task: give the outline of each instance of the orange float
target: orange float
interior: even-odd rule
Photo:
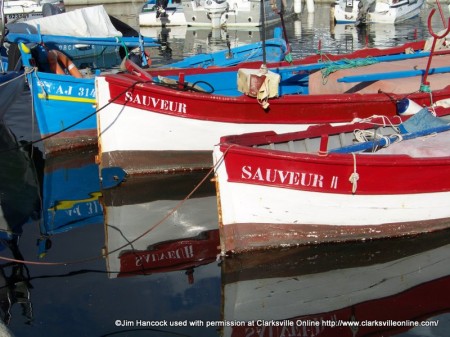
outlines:
[[[68,56],[61,52],[57,50],[48,50],[48,60],[51,71],[56,74],[62,74],[62,75],[66,74],[65,68],[69,74],[77,78],[81,78],[83,77],[81,73]]]

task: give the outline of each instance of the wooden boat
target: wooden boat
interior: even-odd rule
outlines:
[[[111,37],[98,38],[61,36],[43,36],[39,37],[25,34],[7,35],[10,42],[18,43],[26,41],[33,42],[34,38],[43,40],[44,44],[39,43],[28,45],[20,44],[20,51],[24,65],[28,69],[35,70],[27,72],[28,83],[33,99],[33,105],[37,120],[41,137],[44,141],[44,147],[47,155],[83,147],[92,147],[97,145],[96,105],[94,77],[102,72],[118,71],[118,66],[127,52],[120,47],[124,44],[130,47],[143,46],[136,54],[129,51],[128,55],[148,64],[149,60],[140,52],[144,47],[156,45],[153,39],[143,45],[139,37],[118,39]],[[175,63],[169,66],[176,68],[185,67],[227,66],[245,61],[261,59],[263,54],[261,42],[208,54],[199,54]],[[88,52],[95,50],[94,55],[67,61],[67,51],[55,46],[53,50],[58,50],[57,57],[72,67],[70,72],[56,68],[56,72],[49,67],[47,45],[68,45],[67,49],[76,43],[86,45],[94,45],[98,49],[88,48]],[[286,45],[279,33],[267,41],[265,50],[268,58],[273,61],[278,61],[285,57]],[[114,47],[109,55],[105,55],[105,46]]]
[[[169,175],[155,175],[148,177],[133,177],[116,188],[103,190],[102,202],[104,207],[107,269],[111,278],[171,272],[185,270],[188,276],[187,281],[191,283],[194,281],[194,268],[216,261],[219,250],[219,238],[215,196],[214,191],[214,185],[210,182],[204,184],[189,198],[185,197],[191,193],[195,186],[204,177],[204,173]]]
[[[403,0],[399,1],[395,0],[377,0],[371,1],[349,0],[336,0],[333,9],[334,20],[337,24],[356,23],[398,23],[419,15],[424,4],[424,0],[411,0],[413,1]]]
[[[183,8],[187,26],[203,26],[217,28],[222,26],[231,27],[255,27],[262,26],[264,22],[268,25],[278,23],[281,21],[279,12],[282,8],[282,2],[274,0],[263,0],[259,1],[243,0],[228,0],[224,1],[216,0],[205,1],[195,0],[182,0]],[[283,1],[284,7],[283,15],[286,19],[300,12],[298,6],[294,6],[294,3],[300,4],[299,0],[288,0]],[[261,4],[264,5],[262,10]]]
[[[382,113],[387,116],[397,115],[397,102],[407,96],[421,106],[428,106],[432,103],[449,97],[450,89],[445,74],[434,74],[429,77],[432,90],[432,102],[429,93],[421,90],[421,67],[425,68],[429,57],[422,58],[421,53],[389,55],[392,50],[369,50],[361,51],[378,63],[359,67],[346,68],[347,61],[366,64],[367,60],[359,53],[336,56],[335,62],[319,62],[317,56],[304,59],[289,67],[284,64],[267,66],[269,70],[266,75],[260,63],[247,64],[232,68],[173,71],[144,72],[129,62],[129,72],[96,77],[98,103],[100,108],[98,113],[99,157],[101,168],[120,167],[130,174],[210,168],[212,163],[211,151],[221,135],[260,131],[272,129],[278,132],[295,131],[317,123],[342,123]],[[440,68],[450,63],[449,55],[434,55],[431,68]],[[396,70],[385,75],[387,80],[376,80],[372,78],[389,69]],[[405,79],[400,77],[412,70],[418,72],[416,76]],[[328,66],[343,69],[324,76]],[[257,88],[249,87],[252,80],[261,81]],[[354,83],[350,82],[357,73],[363,75]],[[189,83],[196,84],[194,89]]]
[[[223,259],[221,266],[222,274],[222,321],[236,324],[222,327],[221,336],[226,337],[313,336],[346,337],[410,335],[423,335],[424,325],[430,334],[438,333],[438,321],[450,311],[448,288],[450,284],[450,276],[446,266],[450,260],[449,230],[406,238],[379,240],[349,244],[327,245],[318,245],[275,250],[252,252]]]
[[[350,123],[339,126],[323,125],[312,126],[305,131],[282,134],[264,132],[222,137],[214,152],[222,253],[303,244],[360,240],[409,235],[442,229],[450,226],[450,186],[445,178],[450,170],[450,157],[447,144],[450,140],[448,117],[436,117],[425,108],[400,124],[393,119],[376,117],[363,122]]]
[[[141,12],[139,15],[139,25],[142,27],[148,27],[171,26],[187,26],[186,19],[184,13],[183,7],[180,0],[176,1],[169,0],[165,8],[161,6],[154,0],[148,0],[143,7]]]

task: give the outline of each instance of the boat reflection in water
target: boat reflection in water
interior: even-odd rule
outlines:
[[[42,183],[42,220],[40,224],[41,236],[39,240],[39,257],[44,257],[51,245],[51,237],[56,234],[60,234],[83,226],[103,223],[103,210],[99,200],[101,193],[100,189],[99,170],[98,166],[95,162],[95,152],[91,151],[73,151],[75,152],[62,156],[49,157],[45,161],[45,166],[41,177]]]
[[[15,304],[20,305],[22,314],[28,324],[33,318],[32,307],[30,297],[30,278],[27,267],[23,264],[15,261],[24,260],[19,247],[19,240],[23,230],[22,228],[30,219],[39,220],[40,208],[40,195],[39,183],[35,167],[29,153],[23,148],[9,128],[0,122],[0,247],[1,255],[14,259],[0,264],[0,320],[8,325],[12,318],[12,309]],[[0,334],[7,329],[0,322]]]
[[[417,329],[417,335],[439,335],[436,315],[450,313],[450,271],[448,267],[450,262],[450,234],[448,230],[409,238],[380,240],[348,244],[327,244],[244,254],[225,259],[222,264],[223,318],[225,322],[245,322],[246,326],[223,328],[224,336],[268,337],[283,336],[389,336],[396,335],[411,329]],[[413,326],[427,320],[427,333]],[[343,326],[357,322],[360,326]]]
[[[186,270],[188,284],[194,282],[194,267],[214,262],[219,254],[219,243],[216,199],[214,193],[214,185],[208,180],[200,185],[191,198],[185,199],[206,174],[201,172],[193,174],[155,175],[143,177],[132,177],[117,187],[103,191],[103,198],[105,218],[106,253],[107,268],[111,278],[135,275],[139,275]]]
[[[168,63],[182,60],[186,57],[204,53],[210,53],[241,46],[248,44],[261,42],[261,33],[259,27],[250,27],[243,29],[228,29],[220,28],[216,29],[196,27],[178,26],[172,26],[168,27],[140,27],[140,31],[143,35],[157,39],[161,46],[158,48],[148,48],[147,50],[154,66],[164,65]],[[273,38],[275,26],[268,26],[265,31],[266,39]]]

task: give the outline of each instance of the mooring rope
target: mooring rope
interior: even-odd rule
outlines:
[[[350,175],[349,180],[351,184],[352,182],[352,194],[356,194],[355,193],[357,189],[357,182],[359,179],[359,175],[357,172],[356,155],[353,151],[352,153],[353,161],[353,173]]]

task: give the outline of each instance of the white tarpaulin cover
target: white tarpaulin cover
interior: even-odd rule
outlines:
[[[25,24],[37,28],[38,23],[40,26],[40,33],[46,35],[56,35],[82,37],[111,37],[122,36],[122,33],[114,27],[103,5],[95,6],[83,8],[59,14],[25,21]]]

